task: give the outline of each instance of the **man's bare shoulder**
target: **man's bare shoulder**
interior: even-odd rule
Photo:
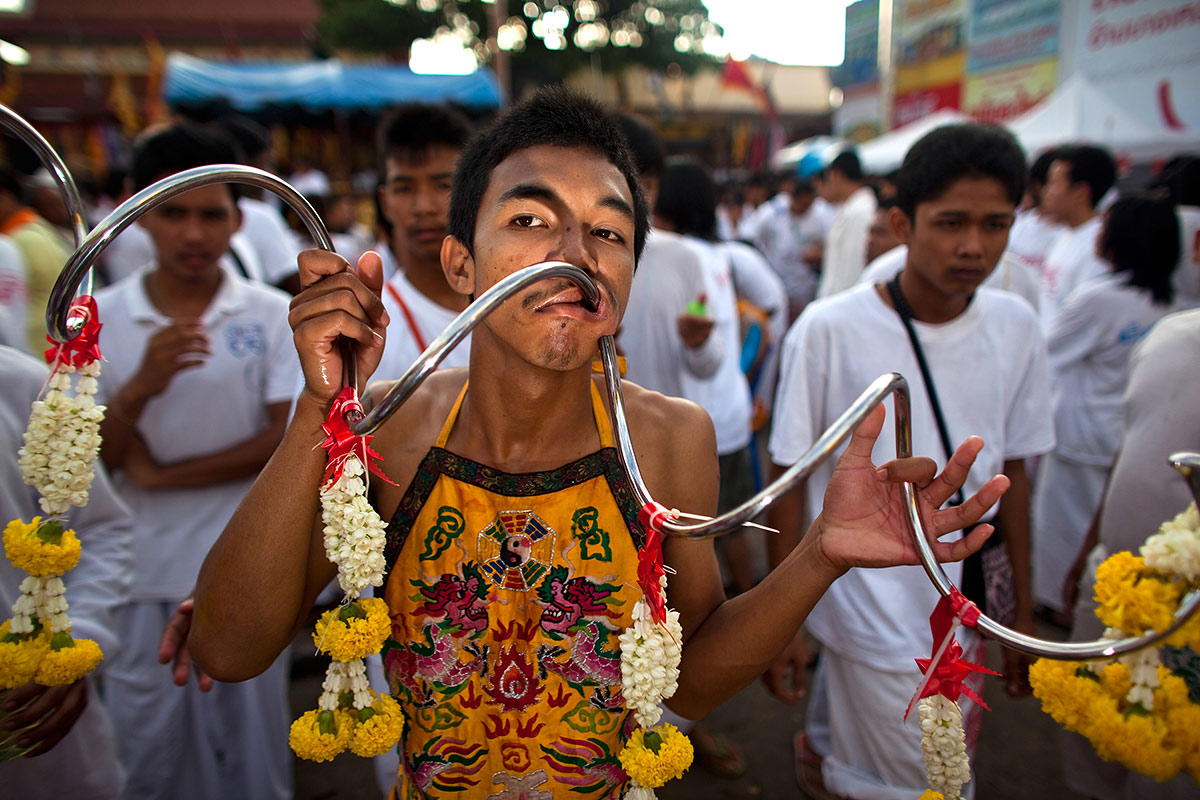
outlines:
[[[376,490],[381,510],[388,511],[397,505],[402,494],[407,488],[425,455],[436,441],[439,432],[466,380],[466,368],[452,368],[437,371],[426,379],[400,407],[395,410],[376,432],[371,445],[382,457],[382,466],[389,479],[396,483],[397,487],[377,486]],[[369,386],[364,399],[364,406],[369,409],[381,403],[396,381],[387,380],[374,382]]]
[[[699,406],[689,400],[666,396],[623,381],[623,391],[628,412],[630,434],[642,473],[654,498],[664,505],[703,514],[711,513],[709,506],[715,507],[717,480],[717,454],[714,428],[708,414]]]

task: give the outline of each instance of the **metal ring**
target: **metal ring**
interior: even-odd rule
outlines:
[[[599,301],[599,289],[583,270],[565,262],[550,261],[525,267],[505,277],[484,292],[462,312],[451,323],[438,337],[434,339],[422,354],[394,384],[381,401],[361,420],[350,424],[355,435],[370,435],[406,400],[458,343],[493,311],[513,295],[532,284],[549,278],[562,277],[575,282],[583,292],[586,301],[594,304]]]
[[[50,335],[60,342],[66,342],[77,334],[67,325],[67,313],[80,283],[95,261],[117,235],[152,208],[177,195],[204,186],[221,183],[242,183],[260,187],[276,194],[297,213],[316,242],[323,249],[333,251],[332,240],[324,224],[309,202],[287,182],[265,171],[248,166],[228,164],[196,167],[165,178],[136,193],[118,206],[86,236],[63,268],[52,290],[46,312],[46,324]]]
[[[84,204],[71,174],[59,155],[40,133],[26,120],[6,105],[0,103],[0,123],[33,150],[41,163],[53,177],[66,203],[71,219],[71,226],[77,248],[88,233]],[[84,293],[91,293],[90,283]]]
[[[908,386],[904,378],[895,372],[876,379],[794,464],[777,480],[736,508],[711,520],[699,523],[684,523],[667,519],[661,526],[665,534],[690,538],[709,538],[739,527],[766,509],[777,497],[793,488],[836,450],[875,407],[889,394],[894,396],[896,448],[897,458],[911,457],[911,429]],[[1057,642],[1029,636],[1002,625],[982,613],[975,627],[983,634],[1012,649],[1035,656],[1071,660],[1105,659],[1159,642],[1181,627],[1200,606],[1200,591],[1193,591],[1186,596],[1167,629],[1137,637],[1089,642]],[[652,500],[637,465],[626,419],[614,344],[608,336],[600,344],[619,455],[639,503],[644,505]],[[956,589],[934,555],[920,516],[916,485],[905,482],[903,492],[910,530],[914,538],[922,567],[941,594],[948,597]],[[1200,455],[1182,453],[1171,456],[1171,461],[1189,480],[1200,503]]]

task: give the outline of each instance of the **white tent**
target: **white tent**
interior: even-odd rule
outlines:
[[[771,159],[771,165],[774,170],[781,171],[795,168],[806,159],[819,161],[818,169],[834,157],[838,153],[850,144],[845,139],[824,135],[819,135],[793,143],[775,152]]]
[[[967,116],[957,111],[946,109],[942,109],[902,127],[887,133],[858,146],[857,150],[863,170],[869,173],[880,174],[892,171],[900,166],[907,152],[918,140],[931,131],[941,126],[969,121]]]
[[[1100,90],[1076,74],[1060,85],[1054,93],[1020,117],[1007,124],[1031,158],[1051,147],[1068,143],[1091,143],[1107,148],[1115,154],[1139,160],[1171,155],[1200,145],[1200,131],[1177,132],[1169,130],[1155,122],[1147,122],[1128,113]]]

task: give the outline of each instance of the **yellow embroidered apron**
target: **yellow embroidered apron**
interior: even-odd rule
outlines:
[[[382,653],[391,691],[406,713],[398,798],[592,799],[621,797],[627,781],[617,757],[634,724],[622,698],[619,635],[630,623],[633,606],[641,596],[637,583],[637,555],[646,535],[637,519],[638,507],[614,448],[606,412],[594,383],[590,392],[602,449],[555,470],[512,475],[452,454],[444,448],[468,387],[464,387],[434,446],[425,457],[388,528],[385,597],[392,613],[392,635]]]

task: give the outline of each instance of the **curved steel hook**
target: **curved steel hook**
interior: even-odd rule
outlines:
[[[896,449],[898,458],[910,457],[912,453],[909,396],[906,380],[898,374],[891,373],[875,380],[821,436],[784,475],[740,506],[712,520],[691,524],[669,519],[662,525],[664,533],[691,538],[708,538],[741,526],[763,511],[780,495],[793,488],[836,450],[877,404],[889,394],[894,396]],[[1056,659],[1083,660],[1108,658],[1159,642],[1182,626],[1200,606],[1200,590],[1186,596],[1167,630],[1116,640],[1099,640],[1092,642],[1057,642],[1029,636],[1000,624],[981,614],[976,629],[1008,647],[1031,655]],[[614,342],[608,336],[600,343],[619,454],[639,503],[652,501],[636,463],[625,415]],[[905,483],[903,491],[908,520],[924,570],[942,595],[949,596],[955,587],[934,555],[920,516],[915,484]],[[1200,454],[1182,454],[1171,455],[1171,461],[1189,480],[1200,503]]]
[[[90,267],[117,235],[152,208],[177,195],[206,185],[233,182],[258,186],[274,193],[295,210],[318,245],[325,250],[334,250],[332,240],[320,217],[306,199],[288,183],[269,173],[249,166],[228,164],[196,167],[162,179],[132,196],[118,206],[85,237],[62,270],[52,290],[46,313],[47,330],[58,342],[66,342],[78,333],[71,330],[67,318],[68,310],[83,277],[90,274]],[[353,359],[347,362],[353,367]]]
[[[357,435],[370,435],[405,401],[459,342],[494,310],[513,295],[534,283],[554,277],[566,278],[578,284],[584,294],[585,302],[595,305],[599,300],[599,289],[582,269],[568,263],[551,261],[528,266],[507,276],[484,292],[462,312],[428,347],[363,419],[352,424],[351,429]]]
[[[71,218],[71,226],[77,248],[88,234],[85,210],[78,188],[65,164],[59,155],[40,133],[33,128],[30,123],[6,105],[0,103],[0,123],[32,149],[38,157],[40,162],[54,178],[65,201]],[[84,292],[91,293],[90,281]]]

